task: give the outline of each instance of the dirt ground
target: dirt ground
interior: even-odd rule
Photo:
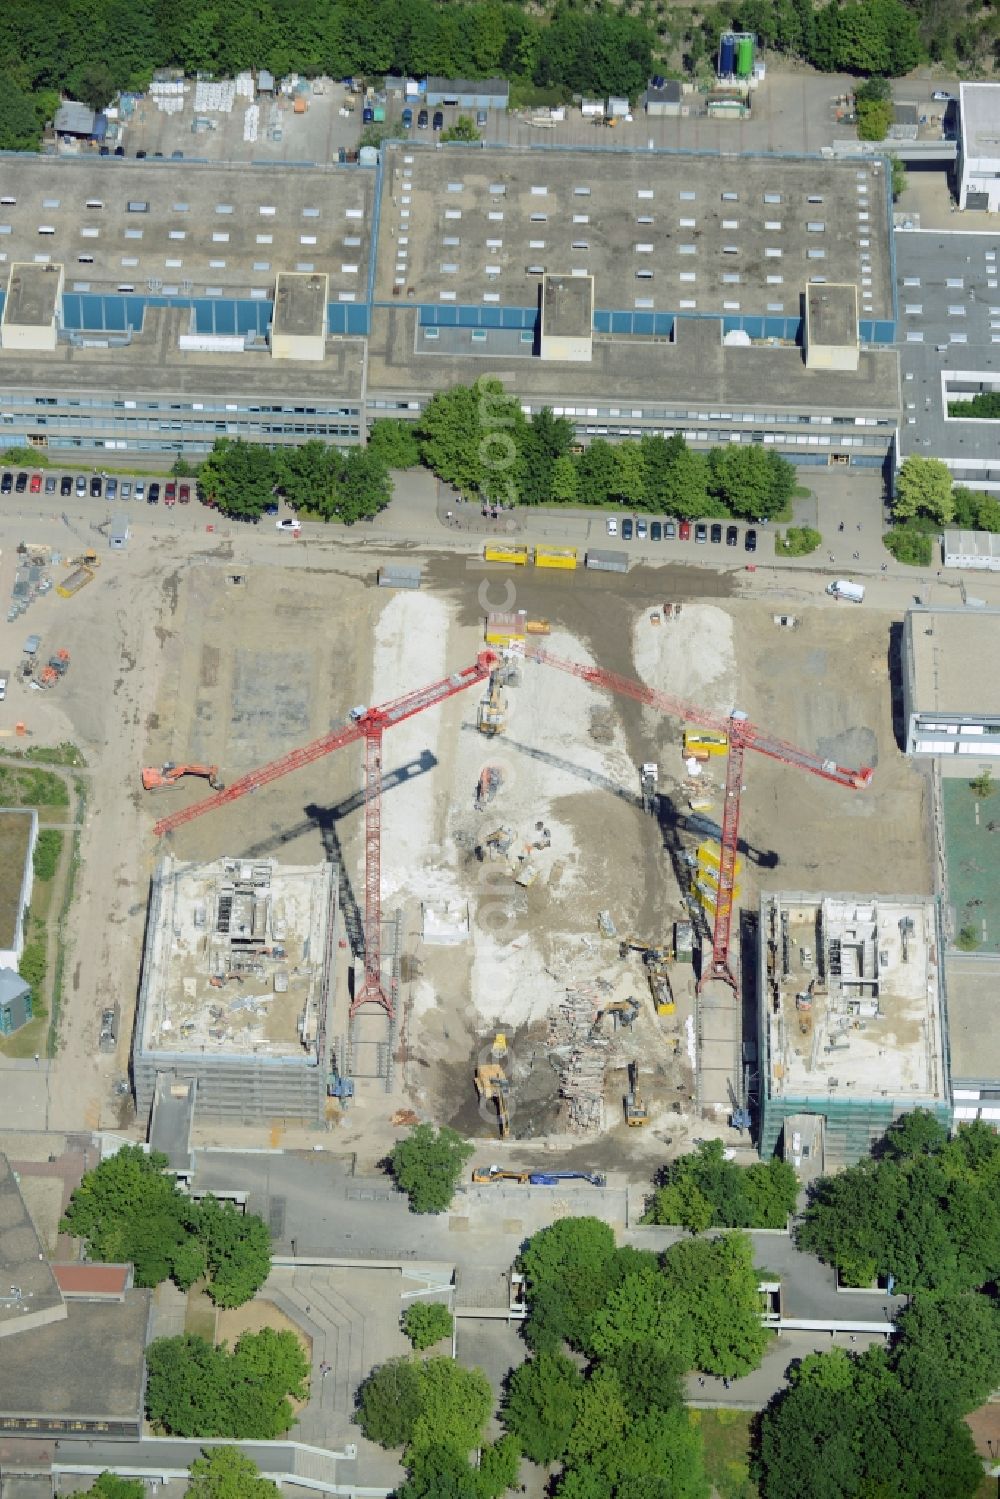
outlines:
[[[70,601],[51,595],[36,604],[31,623],[51,646],[70,641],[74,669],[56,691],[8,701],[10,720],[28,715],[35,743],[77,742],[91,767],[76,900],[69,919],[65,1012],[49,1113],[52,1128],[123,1123],[111,1084],[127,1067],[149,877],[160,851],[151,833],[154,816],[202,797],[204,785],[190,780],[156,798],[140,791],[139,768],[168,759],[218,762],[225,780],[329,730],[354,704],[384,701],[474,660],[486,607],[522,607],[552,623],[545,647],[563,657],[639,677],[658,690],[723,711],[737,705],[769,731],[849,765],[875,765],[873,788],[854,794],[759,755],[747,757],[742,905],[753,907],[759,888],[882,892],[931,888],[921,779],[904,764],[892,737],[888,672],[889,614],[804,602],[794,631],[776,627],[768,603],[739,595],[733,573],[696,568],[635,566],[627,576],[530,572],[513,580],[515,597],[474,559],[425,551],[425,587],[417,594],[376,589],[377,547],[293,543],[265,531],[207,535],[195,516],[109,559],[94,584]],[[391,1112],[404,1105],[485,1139],[496,1137],[493,1110],[475,1100],[472,1071],[502,1030],[513,1080],[513,1136],[536,1140],[561,1127],[548,1034],[549,1013],[569,985],[634,993],[642,1009],[631,1033],[603,1022],[609,1065],[603,1158],[661,1151],[664,1134],[690,1121],[690,974],[674,969],[677,1014],[656,1018],[639,959],[619,960],[617,941],[599,935],[597,912],[609,910],[618,932],[661,943],[685,911],[680,885],[697,842],[677,721],[551,668],[527,663],[509,694],[508,732],[493,740],[476,733],[477,688],[393,728],[385,739],[382,877],[385,908],[404,912],[402,1023],[393,1095],[373,1078],[337,1132],[345,1147],[363,1141],[366,1160],[392,1143]],[[307,862],[327,857],[343,861],[342,904],[363,903],[361,756],[353,746],[177,830],[171,844],[179,858],[210,859],[237,852]],[[538,873],[531,885],[515,885],[506,862],[477,856],[485,834],[503,825]],[[654,1128],[627,1132],[620,1118],[626,1062],[635,1056]],[[118,1000],[123,1014],[118,1057],[97,1053],[99,1010]],[[423,941],[426,916],[469,922],[470,940],[449,946]],[[660,765],[660,816],[641,812],[638,766],[650,759]],[[473,801],[485,765],[501,770],[500,792],[484,812]],[[334,1036],[346,1033],[346,952],[340,951]],[[0,589],[17,531],[1,524]],[[657,628],[648,616],[666,602],[681,601],[681,613]],[[13,666],[23,625],[0,625]],[[65,533],[55,521],[35,523],[41,541]],[[719,816],[719,788],[697,791]],[[268,1121],[261,1135],[276,1144],[282,1131]]]

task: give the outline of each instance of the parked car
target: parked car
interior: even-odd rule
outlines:
[[[140,480],[135,483],[135,497],[137,501],[142,501],[145,496],[145,486],[143,481]]]
[[[147,500],[147,504],[158,504],[160,496],[160,486],[158,482],[154,482],[149,485]]]
[[[120,491],[120,498],[123,500],[128,500],[132,492],[132,486],[131,481],[126,480],[121,482]]]
[[[67,497],[71,495],[73,488],[73,481],[70,475],[63,475],[60,481],[60,496]]]
[[[276,529],[280,531],[298,532],[301,528],[300,520],[296,517],[284,517],[276,521]]]
[[[85,497],[87,492],[87,482],[84,475],[77,475],[75,483],[75,492],[77,497]]]
[[[734,525],[729,525],[726,530],[726,544],[729,546],[736,546],[738,541],[738,528]]]
[[[190,501],[190,487],[186,482],[179,485],[179,502],[182,504],[188,504]]]
[[[17,474],[15,482],[15,492],[20,494],[26,491],[28,480],[28,475],[26,471],[22,471]]]
[[[364,106],[362,113],[362,123],[366,125],[374,122],[374,109],[370,106]]]
[[[936,102],[948,102],[953,100],[955,96],[949,92],[944,90],[935,90],[932,94],[932,100]]]
[[[120,146],[116,146],[113,153],[115,157],[124,157],[125,153],[125,150],[123,146],[119,145]]]
[[[165,486],[164,501],[166,506],[171,507],[176,504],[176,485],[175,481],[168,481]]]
[[[419,129],[427,129],[429,117],[427,109],[421,109],[418,114],[417,121],[417,125]]]
[[[608,517],[606,523],[607,535],[610,537],[617,537],[618,533],[618,521],[616,517]]]
[[[710,541],[715,544],[721,544],[723,537],[723,529],[721,524],[717,523],[713,523],[710,528]]]
[[[99,1047],[101,1051],[106,1053],[114,1051],[117,1043],[118,1025],[117,1007],[102,1009],[99,1039]]]
[[[633,535],[633,524],[631,519],[625,518],[622,522],[621,529],[622,539],[627,540],[631,540]]]
[[[664,538],[668,540],[672,540],[676,538],[677,530],[675,523],[671,520],[664,521]]]
[[[650,538],[653,542],[662,540],[662,522],[653,520],[650,524]]]
[[[91,497],[100,498],[102,493],[102,481],[100,476],[95,475],[91,478],[90,485],[90,491]]]
[[[434,131],[439,131],[443,129],[444,121],[443,111],[437,110],[434,114],[432,123]]]
[[[695,529],[695,541],[702,544],[707,542],[708,531],[705,523],[697,523]]]
[[[401,120],[403,129],[409,130],[412,126],[413,120],[413,113],[411,108],[404,108],[402,112]]]
[[[41,492],[42,484],[42,476],[39,472],[31,475],[30,484],[30,492],[34,494]]]
[[[57,481],[55,475],[47,475],[44,482],[44,490],[46,494],[55,494],[57,486]]]
[[[117,498],[118,490],[118,482],[116,478],[112,477],[107,479],[105,492],[108,500],[113,500]]]
[[[756,551],[757,545],[757,533],[755,529],[751,528],[746,531],[744,542],[746,552],[751,553]]]
[[[636,523],[636,531],[637,539],[642,540],[647,539],[648,533],[647,523],[643,520],[639,519]]]
[[[13,489],[13,474],[9,471],[5,471],[0,479],[0,493],[5,494],[11,493]]]
[[[477,110],[476,123],[477,127],[482,128],[486,126],[487,122],[487,110]]]
[[[685,541],[689,540],[691,535],[691,526],[690,522],[686,520],[682,520],[679,524],[678,531],[679,540]]]

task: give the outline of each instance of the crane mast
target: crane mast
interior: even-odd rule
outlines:
[[[596,686],[630,698],[670,716],[725,734],[728,741],[727,768],[720,845],[720,863],[713,929],[712,963],[701,974],[699,989],[714,978],[726,982],[737,995],[740,989],[729,960],[745,752],[749,749],[856,791],[871,784],[873,768],[849,769],[762,731],[750,722],[746,714],[736,709],[727,716],[688,703],[616,673],[562,658],[541,647],[531,647],[526,654],[527,659],[567,672]]]
[[[237,779],[222,791],[160,819],[153,828],[158,837],[169,833],[181,825],[254,791],[361,738],[365,740],[364,791],[365,813],[365,943],[364,979],[349,1008],[352,1017],[363,1004],[377,1003],[393,1018],[395,1005],[383,982],[381,950],[381,859],[382,738],[384,731],[476,684],[488,679],[498,659],[492,651],[481,651],[472,665],[382,705],[359,712],[351,722]]]

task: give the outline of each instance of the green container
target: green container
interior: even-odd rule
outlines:
[[[752,72],[754,48],[752,38],[741,38],[737,45],[736,72],[738,77],[745,78],[750,76]]]
[[[385,121],[386,115],[385,107],[374,107],[374,122],[381,123]]]

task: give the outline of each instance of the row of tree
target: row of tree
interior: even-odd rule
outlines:
[[[544,10],[508,3],[485,6],[461,0],[303,0],[295,5],[269,0],[248,7],[239,0],[215,0],[209,9],[191,0],[22,0],[0,8],[0,147],[22,147],[18,134],[30,118],[37,138],[36,92],[67,93],[99,108],[109,103],[116,90],[144,89],[156,68],[176,65],[190,76],[200,71],[229,78],[245,67],[267,67],[277,74],[379,77],[388,72],[475,78],[499,76],[569,95],[581,92],[638,96],[650,74],[655,33],[651,25],[620,10],[553,5]]]
[[[704,10],[699,30],[703,46],[711,54],[718,45],[719,32],[730,27],[755,32],[761,46],[798,57],[822,71],[893,77],[909,72],[925,55],[918,9],[898,0],[829,0],[817,9],[810,0],[722,0]]]
[[[721,1140],[704,1140],[695,1152],[675,1159],[658,1173],[657,1186],[649,1202],[643,1222],[664,1225],[680,1225],[695,1233],[713,1227],[742,1228],[784,1228],[795,1209],[799,1187],[793,1166],[776,1156],[744,1167],[726,1157]]]
[[[186,1499],[279,1499],[280,1491],[272,1481],[261,1477],[256,1464],[235,1447],[219,1446],[209,1448],[189,1465]],[[149,1491],[144,1479],[123,1478],[106,1469],[87,1490],[76,1490],[65,1499],[148,1499]]]
[[[978,1288],[1000,1280],[1000,1136],[987,1124],[977,1121],[960,1128],[954,1137],[926,1110],[906,1114],[887,1132],[877,1152],[835,1176],[822,1178],[815,1186],[798,1233],[798,1244],[836,1266],[847,1285],[866,1286],[891,1275],[897,1291],[951,1293]]]
[[[569,503],[605,506],[616,503],[640,510],[691,519],[735,516],[752,519],[775,516],[785,508],[795,488],[795,467],[771,449],[758,444],[731,444],[701,454],[688,447],[683,437],[650,435],[613,444],[597,437],[583,451],[575,452],[576,437],[572,422],[544,407],[532,419],[525,415],[516,396],[506,391],[498,379],[488,377],[471,386],[457,386],[436,394],[409,433],[400,422],[374,423],[370,441],[386,459],[417,459],[459,490],[499,505]]]
[[[296,1333],[264,1327],[260,1332],[243,1334],[230,1352],[224,1343],[217,1346],[194,1334],[155,1339],[147,1350],[146,1415],[161,1432],[180,1437],[217,1437],[241,1440],[276,1440],[288,1431],[296,1418],[290,1401],[306,1399],[309,1363]]]
[[[276,495],[283,494],[292,508],[326,520],[336,519],[348,525],[372,517],[387,506],[393,494],[387,468],[377,449],[356,447],[343,451],[316,439],[297,446],[273,449],[238,439],[219,439],[197,471],[200,496],[223,513],[238,519],[255,520],[275,505]]]
[[[921,1295],[901,1314],[891,1347],[872,1346],[859,1356],[840,1350],[812,1355],[790,1367],[787,1386],[774,1397],[761,1416],[754,1465],[761,1499],[856,1499],[860,1495],[892,1495],[894,1499],[967,1499],[980,1492],[984,1469],[963,1416],[986,1400],[1000,1379],[1000,1317],[995,1300],[974,1291],[941,1296]]]
[[[252,1299],[269,1274],[271,1242],[268,1227],[259,1216],[239,1213],[233,1204],[210,1196],[196,1202],[179,1190],[175,1179],[166,1173],[167,1158],[158,1152],[145,1153],[141,1146],[126,1146],[85,1174],[72,1196],[59,1230],[84,1240],[89,1259],[117,1263],[132,1262],[136,1286],[153,1287],[170,1278],[184,1291],[202,1278],[212,1302],[224,1308],[237,1307]]]

